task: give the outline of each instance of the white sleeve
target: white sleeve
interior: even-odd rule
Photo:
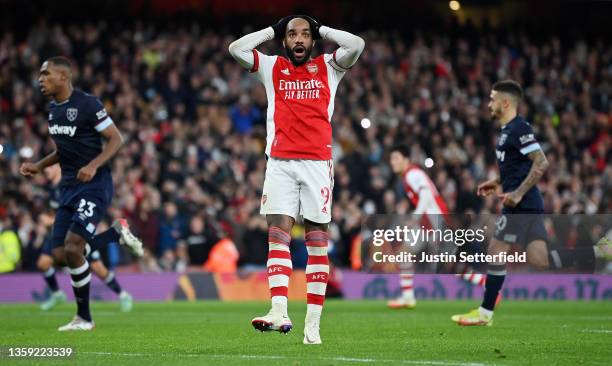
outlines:
[[[258,45],[274,38],[274,31],[271,26],[267,28],[248,34],[233,42],[229,46],[229,51],[233,58],[236,59],[241,66],[254,72],[253,69],[256,65],[257,60],[254,55],[255,49]]]
[[[419,197],[417,206],[415,209],[414,214],[421,214],[425,213],[427,207],[434,203],[435,199],[428,183],[428,179],[426,175],[421,171],[416,169],[409,172],[405,177],[406,183]]]
[[[256,50],[252,50],[252,54],[254,62],[249,72],[254,74],[255,77],[263,83],[266,89],[271,88],[270,90],[273,90],[272,79],[273,68],[278,56],[272,56],[266,55]]]
[[[429,189],[422,189],[419,193],[419,198],[417,206],[413,213],[416,214],[428,214],[428,208],[436,205],[435,198],[432,191]]]
[[[319,32],[322,38],[336,42],[340,47],[333,54],[333,58],[332,65],[344,71],[347,70],[353,66],[363,51],[366,42],[360,37],[352,34],[348,32],[335,29],[325,26],[321,26]]]
[[[414,169],[409,171],[405,178],[407,184],[413,191],[418,193],[421,189],[429,187],[428,180],[427,176],[419,169]]]

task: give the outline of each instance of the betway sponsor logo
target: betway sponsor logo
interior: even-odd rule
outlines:
[[[317,89],[321,89],[325,87],[322,81],[314,79],[307,80],[303,80],[291,81],[281,79],[279,82],[279,91],[292,90],[302,90]]]
[[[75,135],[77,128],[76,126],[64,126],[54,125],[49,127],[49,133],[52,135],[69,135],[71,138]]]

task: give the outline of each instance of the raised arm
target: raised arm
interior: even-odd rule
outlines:
[[[344,69],[348,69],[353,66],[363,51],[366,42],[360,37],[345,31],[339,30],[326,26],[320,26],[319,31],[321,38],[332,41],[338,44],[340,48],[336,50],[334,60],[337,65]]]
[[[254,59],[253,50],[259,45],[267,41],[274,39],[275,35],[275,31],[271,26],[263,29],[246,35],[233,42],[229,45],[229,51],[233,58],[243,67],[250,70],[254,65]]]

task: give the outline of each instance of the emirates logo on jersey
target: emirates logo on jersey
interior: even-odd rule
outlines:
[[[279,80],[278,90],[284,92],[284,100],[295,100],[316,99],[320,99],[320,89],[324,89],[325,85],[322,81],[313,78],[308,80]]]
[[[318,66],[315,64],[308,64],[306,67],[306,68],[309,73],[314,75],[315,74],[318,72]]]

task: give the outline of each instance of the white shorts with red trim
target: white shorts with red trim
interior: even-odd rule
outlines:
[[[333,180],[333,162],[329,160],[287,160],[270,158],[267,163],[260,211],[262,215],[279,214],[290,216],[296,219],[300,216],[307,220],[317,223],[329,223],[331,219]]]

